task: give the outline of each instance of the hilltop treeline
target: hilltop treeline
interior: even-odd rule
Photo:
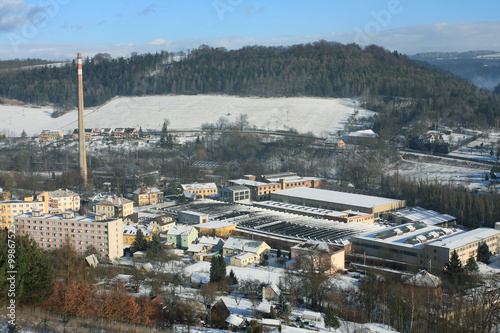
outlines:
[[[381,176],[380,190],[384,196],[398,198],[404,198],[409,206],[419,206],[457,217],[457,223],[468,228],[489,227],[494,227],[494,221],[500,220],[500,195],[496,192],[489,192],[481,194],[472,193],[468,188],[459,186],[442,184],[435,181],[423,180],[406,180],[397,175],[391,176]]]
[[[379,129],[403,125],[419,119],[444,120],[461,124],[485,126],[494,124],[500,114],[499,96],[477,88],[463,80],[411,60],[405,56],[376,46],[369,46],[363,49],[355,44],[346,45],[324,41],[285,47],[271,47],[253,46],[229,51],[225,49],[202,46],[176,62],[171,62],[171,54],[166,52],[113,59],[108,56],[99,55],[84,62],[85,106],[97,106],[118,95],[125,96],[160,94],[224,94],[244,96],[276,97],[280,96],[343,97],[363,96],[368,103],[366,105],[380,111]],[[76,107],[76,64],[74,62],[60,68],[40,68],[27,71],[11,71],[1,74],[0,87],[0,96],[36,104],[51,103],[67,107]]]
[[[147,54],[139,56],[135,55],[130,58],[112,58],[107,54],[98,54],[92,59],[86,58],[83,65],[84,71],[83,79],[84,83],[84,100],[85,106],[96,106],[102,104],[116,96],[131,96],[157,93],[148,88],[150,75],[168,57],[168,53]],[[77,69],[76,60],[60,67],[44,67],[27,70],[6,71],[0,74],[0,96],[38,105],[53,103],[59,108],[71,109],[77,106]]]

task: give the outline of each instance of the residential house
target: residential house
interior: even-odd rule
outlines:
[[[198,240],[198,231],[193,226],[179,225],[171,227],[167,233],[167,242],[173,244],[175,248],[188,249],[190,245]]]
[[[223,256],[232,256],[240,254],[244,252],[252,253],[258,255],[262,259],[263,256],[269,254],[271,247],[262,241],[251,240],[242,238],[229,237],[224,245],[223,250]]]
[[[330,243],[313,241],[304,241],[290,248],[291,254],[291,260],[293,263],[294,268],[300,269],[302,265],[312,266],[317,270],[327,274],[332,274],[339,270],[343,270],[345,261],[345,250]]]
[[[198,241],[198,243],[192,243],[186,251],[186,254],[193,255],[193,259],[199,261],[203,260],[207,260],[213,255],[219,255],[225,242],[221,238],[213,237],[202,236]]]
[[[3,201],[10,200],[11,194],[9,191],[5,191],[4,189],[0,187],[0,201]]]
[[[113,132],[113,136],[115,137],[124,138],[131,138],[138,137],[138,133],[137,129],[133,128],[115,128]]]
[[[129,247],[134,243],[138,230],[141,230],[142,234],[143,234],[145,239],[149,241],[151,241],[154,234],[158,233],[158,230],[156,226],[147,227],[143,225],[123,225],[123,241],[124,247]]]
[[[164,202],[164,197],[163,192],[156,187],[145,187],[141,186],[141,187],[133,192],[133,200],[137,206],[154,205]]]
[[[403,283],[422,287],[438,288],[441,284],[441,281],[439,277],[432,274],[431,274],[424,269],[422,270],[412,276],[407,280]]]
[[[272,282],[266,286],[262,288],[262,301],[269,300],[273,301],[277,301],[278,300],[281,293],[281,290],[278,288],[274,282]]]
[[[165,215],[158,216],[153,218],[149,223],[155,224],[158,228],[159,232],[163,233],[168,231],[172,226],[175,226],[175,221],[174,217],[170,214],[163,214]]]
[[[61,213],[68,210],[76,211],[80,211],[80,195],[74,192],[67,189],[59,189],[54,191],[43,192],[37,196],[37,200],[42,201],[48,199],[49,208],[49,212],[51,211],[55,213]]]
[[[337,137],[330,136],[325,140],[324,144],[327,146],[338,148],[342,148],[345,147],[345,143],[342,139]]]
[[[243,252],[236,255],[233,255],[230,259],[230,264],[233,266],[240,267],[244,267],[248,265],[257,261],[260,261],[261,258],[259,254],[248,252]]]
[[[105,214],[109,217],[125,217],[133,213],[133,201],[129,200],[125,198],[114,195],[110,196],[102,197],[99,202],[95,204],[95,212],[98,214]]]
[[[210,309],[210,322],[212,326],[216,328],[223,329],[237,328],[241,326],[244,322],[244,320],[236,315],[232,314],[222,299],[219,299]]]

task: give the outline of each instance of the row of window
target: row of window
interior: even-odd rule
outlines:
[[[36,236],[40,235],[41,236],[47,236],[62,237],[66,237],[66,234],[58,233],[41,232],[33,231],[27,231],[26,234],[28,234]],[[105,236],[101,236],[77,235],[71,234],[70,237],[75,238],[93,239],[106,240],[109,238]]]
[[[93,233],[102,234],[107,234],[107,231],[103,230],[91,230],[73,229],[63,228],[59,228],[53,227],[55,228],[39,226],[41,227],[33,226],[29,225],[24,227],[27,229],[30,229],[44,231],[42,230],[51,231],[62,231],[67,232],[69,231],[73,233],[90,233],[95,234]]]
[[[41,221],[33,220],[18,220],[18,223],[33,224],[48,225],[69,226],[83,228],[106,228],[105,225],[101,224],[91,224],[77,223],[61,222],[47,221],[39,220]]]

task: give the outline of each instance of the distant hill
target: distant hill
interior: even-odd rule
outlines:
[[[436,52],[422,53],[410,56],[411,59],[426,62],[451,73],[463,78],[481,88],[492,91],[500,84],[500,52],[496,51],[482,50],[483,51],[454,52]]]
[[[410,59],[403,55],[372,45],[363,49],[355,44],[344,45],[332,42],[320,41],[310,44],[303,44],[286,47],[271,47],[253,46],[231,51],[221,48],[201,46],[179,61],[171,62],[171,55],[166,52],[113,59],[100,55],[84,61],[84,97],[86,106],[98,106],[116,96],[130,96],[176,94],[222,94],[238,96],[279,97],[363,97],[366,107],[379,112],[375,128],[382,133],[393,133],[414,121],[437,122],[448,122],[456,125],[479,126],[485,127],[497,123],[500,115],[500,105],[498,96],[478,88],[462,79]],[[75,61],[59,68],[45,67],[22,71],[11,71],[0,73],[0,96],[36,104],[53,103],[62,108],[72,109],[77,105],[76,66]]]
[[[27,58],[29,59],[24,59],[4,60],[0,60],[0,72],[5,72],[3,71],[9,70],[27,68],[34,66],[48,65],[49,64],[60,63],[60,62],[38,59],[31,59]]]

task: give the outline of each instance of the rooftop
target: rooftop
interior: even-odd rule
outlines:
[[[286,210],[292,212],[296,212],[309,214],[322,215],[327,215],[335,217],[356,216],[365,216],[369,214],[361,212],[355,211],[338,211],[325,209],[293,204],[280,202],[276,201],[261,201],[256,204],[261,207],[266,207],[271,209],[275,209]]]
[[[48,194],[53,197],[61,197],[74,196],[78,196],[78,194],[74,192],[67,189],[57,189],[59,190],[52,191],[48,191]]]
[[[230,191],[237,191],[248,190],[248,188],[244,186],[240,185],[233,185],[235,186],[230,186],[224,187],[219,190],[223,191],[225,190]]]
[[[272,184],[263,182],[249,180],[243,179],[238,179],[236,180],[231,180],[232,183],[244,186],[254,186],[254,187],[258,186],[262,186]]]
[[[431,242],[429,245],[447,248],[455,249],[468,244],[480,241],[491,236],[495,236],[500,234],[500,230],[489,228],[478,228],[476,229],[458,234]]]
[[[462,230],[454,228],[444,228],[426,224],[422,222],[418,222],[414,223],[408,223],[379,232],[374,232],[355,237],[361,239],[368,239],[382,243],[394,243],[399,246],[412,247],[421,247],[424,243],[429,244],[432,240],[432,242],[437,239],[441,239],[445,240],[455,236],[462,237],[466,232]]]
[[[231,237],[229,237],[226,242],[224,246],[224,248],[228,249],[232,249],[241,251],[257,253],[257,252],[263,244],[264,243],[263,241],[259,241],[241,238]]]
[[[194,190],[209,189],[217,189],[217,187],[215,183],[194,183],[192,184],[182,184],[180,185],[184,191]]]
[[[208,215],[208,214],[196,212],[194,211],[189,211],[185,210],[187,211],[180,211],[179,214],[193,215],[196,216],[203,217]]]
[[[60,221],[65,220],[63,221],[86,222],[92,222],[107,223],[112,222],[117,220],[121,220],[121,218],[108,218],[102,221],[96,221],[94,216],[86,216],[75,214],[73,218],[64,218],[62,214],[43,214],[38,217],[33,217],[31,213],[25,213],[15,217],[15,219],[29,218],[33,218],[38,219]]]
[[[303,187],[302,188],[298,188],[276,191],[271,195],[282,195],[292,197],[300,198],[308,200],[312,200],[335,203],[341,203],[346,205],[370,208],[383,205],[400,202],[402,200],[391,199],[387,198],[364,195],[342,192]]]
[[[177,225],[173,226],[172,226],[167,233],[167,235],[189,235],[191,232],[193,228],[193,226]]]
[[[195,225],[194,226],[199,228],[210,229],[217,229],[224,228],[228,227],[235,226],[235,224],[223,221],[210,221],[212,222],[203,223]]]

